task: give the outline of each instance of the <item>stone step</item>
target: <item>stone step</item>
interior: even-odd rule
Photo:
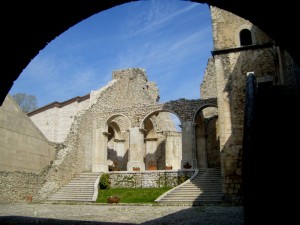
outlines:
[[[48,197],[48,201],[96,201],[93,198],[97,190],[95,190],[95,183],[100,176],[100,173],[81,173],[77,175],[71,180],[71,181],[60,189],[49,198]]]
[[[222,197],[221,169],[219,168],[211,168],[207,169],[199,169],[197,175],[191,179],[172,189],[154,201],[160,204],[174,204],[178,203],[183,204],[188,204],[192,205],[197,204],[217,204],[221,203]]]

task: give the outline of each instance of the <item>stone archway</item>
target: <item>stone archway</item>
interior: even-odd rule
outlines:
[[[216,107],[209,106],[197,111],[195,115],[195,133],[196,155],[198,168],[204,168],[221,167],[220,154],[219,132],[218,119],[218,112]]]
[[[128,130],[130,126],[130,121],[125,115],[121,114],[116,114],[109,117],[105,122],[101,124],[95,125],[94,132],[94,137],[92,155],[92,172],[105,172],[109,170],[126,170],[126,166],[128,159],[128,151],[129,139]]]
[[[111,121],[108,125],[108,141],[107,148],[108,154],[107,156],[109,171],[126,171],[126,167],[128,159],[128,148],[125,147],[128,145],[128,135],[126,135],[127,131],[126,133],[121,131],[120,125],[115,121]]]
[[[172,119],[172,115],[175,115],[179,118],[176,113],[168,110],[158,110],[150,113],[143,119],[141,125],[144,130],[145,154],[144,162],[146,170],[174,170],[181,169],[182,151],[182,137],[181,132],[176,129],[176,125]]]

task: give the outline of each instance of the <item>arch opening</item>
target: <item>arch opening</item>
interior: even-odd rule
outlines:
[[[199,168],[221,168],[220,149],[220,138],[218,118],[218,111],[216,107],[209,106],[204,108],[203,108],[196,113],[195,120],[196,152],[197,164]]]
[[[121,115],[115,115],[108,119],[107,122],[108,131],[107,136],[107,153],[108,171],[126,171],[127,169],[128,158],[129,148],[129,134],[128,136],[129,122],[128,120],[125,116]]]
[[[166,111],[156,111],[149,114],[143,121],[142,126],[144,129],[144,161],[146,170],[176,170],[181,168],[182,150],[182,137],[180,128],[180,124],[178,124],[179,118],[173,113]]]
[[[253,44],[251,31],[247,29],[242,29],[239,34],[240,40],[240,45],[243,46],[251,45]]]

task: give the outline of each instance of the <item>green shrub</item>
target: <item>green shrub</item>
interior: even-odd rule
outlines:
[[[110,184],[109,175],[108,173],[105,173],[101,175],[99,184],[99,188],[103,190],[105,189],[109,189],[110,188]]]
[[[190,178],[188,176],[184,174],[185,175],[180,175],[178,178],[178,185],[184,182]]]

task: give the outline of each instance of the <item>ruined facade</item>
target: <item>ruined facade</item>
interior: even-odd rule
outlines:
[[[289,54],[276,45],[266,34],[250,22],[224,10],[211,6],[214,48],[212,52],[212,56],[208,61],[203,81],[200,86],[200,99],[191,100],[181,99],[164,103],[158,103],[159,94],[155,84],[148,81],[146,73],[143,69],[135,68],[113,71],[112,81],[100,90],[93,91],[88,95],[71,99],[63,103],[53,103],[29,114],[31,119],[50,141],[58,143],[57,148],[57,154],[50,167],[40,177],[35,179],[37,184],[36,199],[44,199],[50,194],[66,183],[76,174],[84,171],[99,172],[126,170],[131,171],[163,170],[168,169],[179,170],[216,167],[220,167],[222,172],[222,182],[224,201],[233,202],[242,195],[242,165],[246,76],[250,73],[255,74],[259,87],[277,86],[287,86],[292,90],[296,83],[295,71],[298,70]],[[176,114],[181,122],[181,133],[177,132],[169,116],[169,112]]]
[[[51,141],[63,143],[70,131],[72,123],[77,120],[78,114],[87,114],[90,108],[98,106],[91,118],[87,118],[94,123],[100,123],[105,135],[100,135],[100,140],[96,141],[94,139],[97,138],[97,125],[89,130],[88,133],[95,143],[84,147],[87,156],[85,168],[88,171],[127,170],[127,166],[129,154],[129,150],[135,141],[135,136],[130,137],[130,132],[132,121],[127,117],[129,112],[134,110],[139,111],[139,109],[134,105],[139,104],[154,106],[158,101],[159,97],[157,88],[155,82],[148,82],[145,71],[137,68],[124,70],[114,71],[112,80],[109,84],[97,91],[92,91],[91,94],[81,97],[74,98],[62,103],[53,103],[28,114],[32,120]],[[133,120],[139,120],[144,119],[143,124],[138,124],[142,142],[139,148],[139,154],[143,155],[143,165],[138,166],[141,170],[150,169],[164,169],[168,167],[176,169],[180,169],[181,155],[181,134],[177,130],[169,112],[156,112],[146,118],[139,118],[139,113],[131,115]],[[101,155],[101,162],[92,163],[94,155]],[[131,155],[138,154],[132,150],[130,150]],[[104,99],[99,102],[99,98]],[[93,150],[89,149],[91,145]]]
[[[200,87],[201,99],[217,97],[218,107],[217,127],[213,130],[217,134],[220,152],[222,173],[223,177],[223,187],[224,199],[230,201],[234,201],[237,195],[242,194],[242,162],[243,140],[244,119],[246,78],[248,73],[255,74],[258,87],[285,86],[294,89],[296,85],[296,73],[298,69],[289,54],[274,43],[272,39],[250,22],[231,13],[213,6],[210,6],[211,11],[214,48],[212,52],[213,57],[209,58],[203,81]]]

